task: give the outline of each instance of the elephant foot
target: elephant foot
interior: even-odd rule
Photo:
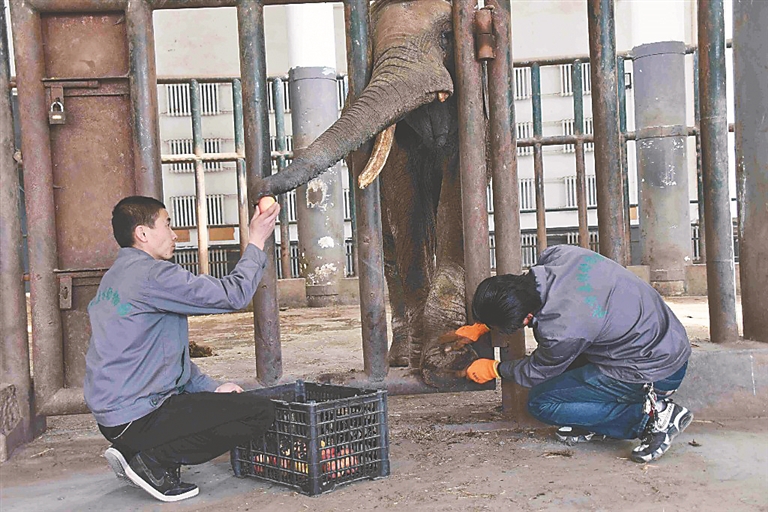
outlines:
[[[409,344],[406,336],[395,336],[389,351],[388,359],[390,367],[409,367]]]
[[[429,386],[442,389],[450,389],[465,379],[457,373],[465,369],[479,357],[477,353],[471,345],[466,345],[457,350],[446,351],[446,345],[441,344],[436,337],[425,346],[421,363],[421,373],[423,381]]]

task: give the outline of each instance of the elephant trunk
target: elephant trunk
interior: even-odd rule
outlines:
[[[281,172],[257,181],[250,191],[251,202],[262,196],[280,194],[296,188],[316,177],[384,129],[400,120],[408,113],[437,99],[442,102],[453,93],[453,84],[449,73],[442,63],[426,67],[423,58],[420,63],[410,59],[393,58],[384,60],[374,71],[371,81],[359,97],[341,116],[338,120],[306,148],[296,152],[292,163]],[[423,70],[432,68],[432,72],[425,75]]]

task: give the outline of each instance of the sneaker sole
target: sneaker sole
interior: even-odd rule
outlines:
[[[104,456],[117,478],[124,481],[132,486],[137,487],[126,474],[126,468],[130,467],[120,451],[114,448],[110,448],[105,451]]]
[[[142,489],[155,498],[164,502],[176,502],[196,496],[199,492],[199,487],[182,494],[172,496],[168,496],[160,493],[135,473],[129,465],[125,467],[126,476],[129,480],[138,487]]]
[[[658,459],[667,452],[675,438],[685,430],[690,424],[695,416],[687,408],[683,413],[677,416],[674,420],[673,425],[676,427],[667,433],[668,440],[653,452],[644,456],[637,455],[633,453],[630,457],[634,462],[647,463]]]

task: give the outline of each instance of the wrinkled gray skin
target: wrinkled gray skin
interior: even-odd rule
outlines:
[[[476,356],[471,349],[446,355],[436,348],[437,336],[466,323],[461,196],[458,168],[458,124],[453,79],[453,45],[451,4],[442,0],[384,1],[373,4],[371,11],[373,58],[372,80],[360,96],[326,132],[296,158],[286,170],[266,180],[251,193],[251,197],[284,192],[306,182],[397,121],[394,144],[380,178],[383,220],[385,268],[392,310],[393,343],[389,356],[391,365],[418,368],[461,368]],[[442,385],[454,379],[441,380],[440,372],[421,372],[428,384]],[[439,92],[452,94],[444,103],[436,100]]]

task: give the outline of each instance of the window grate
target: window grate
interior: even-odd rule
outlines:
[[[564,182],[566,189],[566,208],[575,208],[578,206],[577,195],[577,183],[576,176],[564,176]],[[587,207],[597,207],[597,198],[596,175],[586,175],[586,185]]]
[[[351,214],[352,198],[351,193],[349,188],[343,188],[343,200],[344,216],[344,220],[351,221]]]
[[[537,233],[523,233],[521,236],[521,243],[522,263],[524,267],[531,267],[537,263]]]
[[[561,123],[563,135],[575,135],[575,119],[563,119]],[[586,118],[584,121],[584,128],[583,133],[589,135],[594,134],[594,126],[592,118]],[[563,144],[563,153],[575,153],[575,144]],[[588,142],[584,144],[584,151],[589,152],[594,151],[594,142]]]
[[[519,188],[520,210],[535,210],[535,182],[533,178],[525,178],[519,180]]]
[[[191,102],[189,84],[183,83],[179,84],[166,84],[167,104],[167,115],[172,116],[191,116]],[[201,103],[201,115],[217,115],[221,113],[219,102],[219,83],[200,83]]]
[[[189,194],[189,196],[175,196],[171,197],[171,204],[173,212],[172,221],[172,226],[176,228],[188,228],[197,226],[196,197]],[[225,224],[224,210],[225,194],[206,195],[208,226],[217,226]]]
[[[514,100],[524,100],[530,98],[532,94],[531,81],[531,67],[524,67],[520,68],[514,68]]]
[[[517,139],[528,139],[533,137],[533,122],[517,122],[516,127]],[[528,156],[533,155],[534,151],[534,146],[529,146],[525,147],[517,146],[517,156]]]
[[[560,80],[560,96],[569,96],[573,95],[572,64],[559,64]],[[582,63],[581,67],[583,95],[591,94],[591,86],[590,63]]]
[[[168,143],[171,155],[184,155],[193,154],[194,150],[193,139],[173,139],[167,141]],[[218,138],[207,138],[203,140],[204,148],[204,154],[214,154],[222,152],[222,139]],[[174,163],[170,165],[170,171],[174,173],[194,173],[194,162],[181,162],[179,163]],[[214,161],[208,161],[203,163],[205,172],[213,172],[222,170],[222,162]]]

